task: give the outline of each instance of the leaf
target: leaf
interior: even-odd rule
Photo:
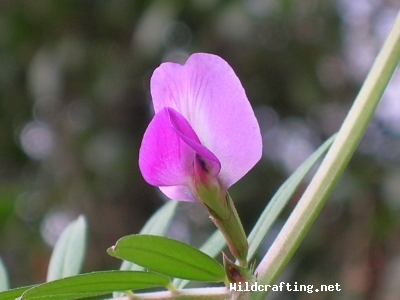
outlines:
[[[280,187],[266,207],[255,225],[248,238],[249,245],[248,258],[248,262],[252,259],[258,248],[269,230],[298,187],[308,173],[320,158],[324,155],[331,145],[336,135],[334,135],[326,141],[304,162],[302,164]]]
[[[4,264],[3,263],[1,257],[0,259],[0,292],[5,291],[9,289],[9,282],[8,278],[7,271]]]
[[[9,290],[2,292],[0,292],[0,299],[3,300],[14,300],[19,297],[27,290],[33,287],[34,286],[25,286],[27,287],[22,287]]]
[[[226,245],[226,241],[223,236],[221,232],[217,229],[204,243],[199,249],[201,251],[207,254],[212,257],[216,257],[219,253],[220,254],[223,249]],[[173,284],[177,289],[181,289],[185,287],[190,281],[182,279],[176,278],[173,280]]]
[[[80,216],[66,228],[60,236],[54,248],[49,264],[47,277],[47,281],[51,281],[62,278],[79,274],[83,263],[86,247],[86,239],[87,225],[84,216]]]
[[[115,246],[108,249],[108,253],[113,256],[133,262],[155,272],[174,277],[197,281],[220,282],[226,280],[226,275],[223,266],[206,254],[195,248],[185,243],[165,237],[149,235],[129,235],[118,240]]]
[[[156,287],[165,287],[170,284],[170,279],[166,276],[159,274],[140,271],[105,271],[101,272],[96,272],[78,275],[49,282],[33,287],[22,294],[21,300],[45,299],[60,300],[83,298],[109,294],[115,291],[135,290]]]
[[[167,230],[172,219],[175,213],[179,201],[168,201],[159,209],[152,216],[146,223],[140,232],[142,234],[150,234],[163,236]],[[143,270],[143,267],[128,261],[124,260],[121,265],[120,270]],[[113,294],[114,298],[122,297],[126,294],[122,293],[116,292]]]
[[[158,235],[163,236],[165,233],[175,213],[179,201],[169,201],[161,207],[146,223],[140,232],[140,234],[147,234]],[[122,270],[142,270],[143,268],[131,262],[123,261],[120,268]]]

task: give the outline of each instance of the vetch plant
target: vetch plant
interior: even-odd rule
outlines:
[[[7,273],[0,259],[0,290],[0,299],[75,299],[91,297],[110,299],[112,292],[114,298],[135,299],[264,299],[269,291],[245,292],[235,292],[228,289],[230,284],[252,282],[267,286],[275,283],[318,214],[355,150],[400,60],[400,14],[394,25],[347,117],[337,135],[329,139],[290,176],[270,201],[247,238],[227,189],[245,175],[260,160],[262,147],[260,132],[256,119],[239,80],[227,62],[215,55],[200,53],[192,55],[184,65],[165,63],[155,70],[151,80],[151,90],[155,114],[145,133],[140,151],[139,166],[146,181],[159,188],[170,200],[147,223],[139,234],[123,237],[107,250],[110,255],[124,260],[120,270],[107,271],[79,274],[81,259],[85,251],[86,223],[82,216],[67,228],[55,247],[48,270],[48,282],[35,286],[23,287],[9,290]],[[199,249],[164,236],[166,228],[174,216],[177,202],[172,200],[196,202],[207,210],[218,229]],[[309,171],[326,152],[327,153],[315,175],[273,244],[259,263],[254,265],[253,256],[273,223]],[[191,289],[184,289],[189,281],[197,281],[221,283],[221,287]],[[224,267],[214,257],[219,256],[226,244],[238,262],[233,262],[224,255]],[[157,288],[162,290],[148,292],[148,288]]]
[[[245,175],[261,158],[262,144],[259,126],[239,80],[229,65],[220,57],[209,54],[198,53],[191,56],[184,66],[173,63],[165,63],[156,69],[151,79],[151,91],[155,114],[144,135],[139,157],[139,165],[146,182],[159,187],[166,196],[174,200],[198,202],[204,205],[209,212],[214,222],[224,235],[232,253],[240,262],[242,266],[247,266],[247,241],[241,224],[232,201],[227,193],[227,189]]]

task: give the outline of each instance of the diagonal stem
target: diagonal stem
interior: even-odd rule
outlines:
[[[391,31],[363,85],[336,138],[320,167],[270,249],[257,268],[259,284],[273,284],[287,264],[323,206],[326,199],[338,181],[360,141],[389,82],[400,60],[400,14],[399,12]],[[253,294],[254,299],[264,299],[266,292]]]

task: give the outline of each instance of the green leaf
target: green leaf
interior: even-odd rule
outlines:
[[[83,298],[109,294],[115,291],[135,290],[156,287],[167,287],[170,283],[170,279],[166,276],[159,274],[140,271],[105,271],[101,272],[96,272],[78,275],[49,282],[33,287],[22,294],[21,300],[42,299],[62,300]]]
[[[179,201],[169,201],[161,207],[146,223],[140,232],[140,234],[147,234],[158,235],[163,236],[168,228],[171,221],[175,213]],[[123,261],[120,268],[122,270],[142,270],[143,268],[131,262],[127,261]]]
[[[79,274],[83,263],[86,247],[86,239],[87,225],[84,216],[80,216],[66,228],[60,236],[54,248],[49,264],[47,277],[47,281],[51,281],[62,278]]]
[[[199,249],[201,251],[207,254],[212,257],[216,257],[219,253],[220,254],[223,249],[226,245],[226,241],[223,236],[221,232],[217,229],[204,243]],[[173,284],[177,289],[181,289],[185,287],[190,281],[182,279],[176,278],[173,280]]]
[[[163,236],[167,230],[174,215],[179,201],[168,201],[159,209],[152,216],[146,223],[140,232],[142,234],[150,234]],[[123,261],[121,265],[120,270],[143,270],[143,267],[128,261]],[[125,296],[125,293],[116,292],[112,295],[116,298]]]
[[[304,192],[273,244],[264,257],[257,268],[258,272],[258,282],[262,285],[272,284],[277,280],[314,222],[348,164],[369,124],[386,88],[400,61],[400,13],[398,13],[392,28],[369,73],[362,87],[344,121],[331,148]],[[269,291],[257,292],[252,293],[252,299],[265,299]]]
[[[276,220],[281,212],[305,177],[320,158],[326,153],[333,141],[335,136],[334,136],[329,139],[314,152],[280,187],[263,212],[248,238],[249,246],[248,260],[252,259],[255,253],[267,234],[272,225]],[[204,244],[204,245],[199,249],[213,257],[222,251],[226,244],[225,240],[220,232],[216,231]],[[173,282],[174,286],[179,289],[183,288],[188,284],[188,280],[175,279]]]
[[[249,245],[248,258],[248,262],[252,259],[258,248],[271,227],[276,220],[299,186],[308,173],[320,158],[324,155],[331,145],[336,135],[334,135],[326,141],[284,182],[275,194],[261,215],[250,234],[248,238]]]
[[[9,282],[8,278],[7,271],[3,263],[1,257],[0,260],[0,292],[5,291],[9,289]]]
[[[19,297],[27,290],[33,287],[34,286],[25,286],[27,287],[22,287],[9,290],[2,292],[0,292],[0,299],[3,300],[14,300]]]
[[[113,256],[133,262],[155,272],[174,277],[198,281],[217,282],[226,281],[226,276],[225,271],[222,265],[208,255],[193,247],[185,243],[165,237],[149,235],[129,235],[118,240],[115,246],[108,249],[108,253]]]

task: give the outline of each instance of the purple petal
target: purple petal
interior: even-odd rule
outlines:
[[[186,119],[180,114],[171,108],[167,108],[171,124],[176,131],[176,132],[182,140],[196,152],[198,161],[200,157],[201,162],[204,163],[203,170],[213,177],[217,176],[220,171],[221,167],[220,163],[217,157],[209,150],[202,145],[201,145],[199,140],[196,134]]]
[[[139,166],[144,177],[147,182],[155,186],[166,187],[161,189],[165,194],[175,200],[192,201],[196,199],[192,192],[194,173],[195,158],[200,156],[204,164],[204,168],[210,176],[216,177],[220,170],[220,163],[213,153],[199,143],[199,139],[186,119],[180,114],[171,108],[165,108],[156,114],[145,132],[139,154]]]
[[[151,81],[151,90],[154,108],[156,113],[166,107],[171,107],[182,115],[189,123],[200,140],[201,145],[208,149],[217,157],[221,164],[221,169],[218,176],[222,185],[226,189],[245,175],[261,158],[262,144],[259,126],[241,83],[232,69],[224,60],[217,56],[209,54],[199,53],[191,56],[184,66],[173,63],[164,63],[154,71]]]
[[[194,196],[193,191],[190,187],[186,186],[161,186],[160,189],[167,197],[174,200],[181,201],[197,202],[199,201],[195,195]]]

